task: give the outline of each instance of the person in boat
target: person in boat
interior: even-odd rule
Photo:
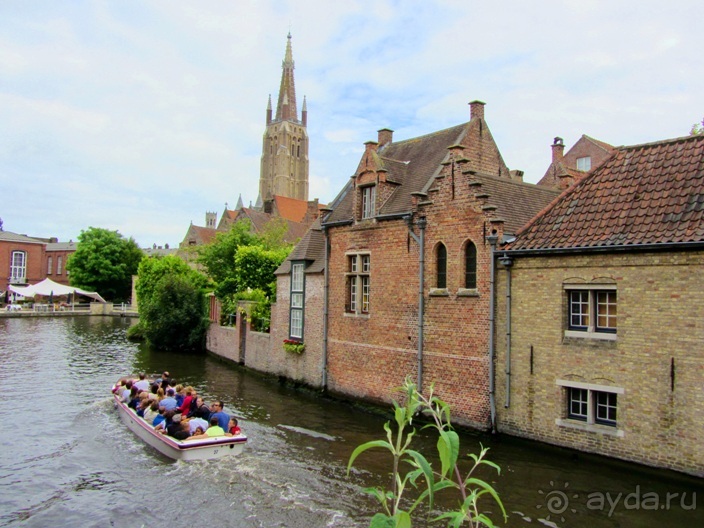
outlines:
[[[189,427],[186,422],[182,422],[182,414],[175,414],[172,418],[171,424],[166,428],[166,434],[178,440],[183,440],[187,439],[190,435]]]
[[[124,403],[129,403],[131,395],[132,383],[130,380],[127,380],[124,385],[124,387],[121,393],[120,394],[121,401]]]
[[[190,432],[194,435],[197,434],[201,434],[208,430],[209,422],[203,418],[193,417],[188,420],[189,428]],[[199,429],[202,431],[199,433],[195,432]]]
[[[153,401],[158,401],[158,392],[159,386],[156,384],[151,384],[149,388],[149,399]]]
[[[157,401],[149,400],[149,406],[144,412],[143,418],[152,426],[154,420],[159,414],[159,405]]]
[[[133,385],[130,390],[130,394],[129,398],[128,407],[136,411],[138,407],[139,403],[139,391],[136,386]]]
[[[160,401],[160,406],[164,407],[168,411],[174,410],[179,406],[174,396],[175,394],[173,387],[167,390],[167,396]]]
[[[164,380],[167,380],[167,382],[170,378],[170,374],[168,371],[164,371],[161,376],[161,377],[158,378],[153,382],[159,385],[161,385]]]
[[[207,422],[209,421],[210,416],[211,412],[209,407],[204,401],[202,397],[196,396],[196,403],[194,409],[192,409],[188,416],[192,418],[192,417],[201,418]]]
[[[165,390],[161,387],[159,386],[157,390],[157,401],[161,401],[166,397],[165,392]]]
[[[149,389],[150,385],[149,381],[146,379],[146,375],[144,373],[140,373],[139,375],[139,379],[133,382],[133,386],[135,386],[141,391],[146,391]]]
[[[181,404],[178,408],[183,416],[187,416],[190,412],[191,408],[191,404],[193,400],[196,391],[191,386],[187,386],[183,391],[185,395]]]
[[[152,403],[148,396],[148,392],[142,391],[139,396],[139,402],[136,410],[136,414],[141,417],[144,418],[146,412],[150,407]]]
[[[180,384],[175,387],[175,393],[174,397],[176,400],[178,407],[182,407],[181,406],[184,400],[185,396],[184,386]]]
[[[228,414],[224,412],[223,408],[224,408],[223,402],[218,400],[219,401],[212,402],[211,407],[210,423],[212,424],[213,417],[217,418],[218,424],[223,431],[227,429],[229,424],[230,418]]]
[[[165,413],[166,412],[164,408],[157,405],[157,414],[153,419],[151,423],[155,428],[160,427],[158,426],[164,427],[164,425],[160,425],[165,423],[166,418]]]
[[[216,437],[224,436],[226,434],[224,429],[218,425],[218,421],[217,417],[212,417],[210,421],[210,425],[204,433],[196,435],[193,435],[188,438],[189,440],[204,439],[208,439]]]
[[[231,417],[229,422],[228,429],[228,434],[234,436],[241,434],[241,429],[238,425],[238,421],[236,417]]]

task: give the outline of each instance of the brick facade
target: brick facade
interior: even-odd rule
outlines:
[[[506,409],[506,270],[497,272],[497,402],[500,430],[511,434],[651,465],[704,475],[704,448],[700,440],[704,435],[704,392],[700,389],[704,371],[704,307],[700,298],[704,268],[704,251],[670,252],[516,258],[511,270],[511,349],[510,404]],[[614,283],[618,298],[618,330],[614,341],[565,336],[567,301],[564,285],[577,281],[590,284]],[[596,426],[586,430],[567,418],[566,389],[557,384],[558,380],[569,380],[619,389],[616,427]]]

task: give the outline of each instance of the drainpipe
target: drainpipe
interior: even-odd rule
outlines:
[[[513,264],[511,257],[504,255],[499,258],[499,260],[506,270],[506,360],[505,364],[506,386],[506,397],[505,408],[509,408],[511,394],[510,390],[511,382],[511,277],[511,267]]]
[[[325,262],[324,277],[323,322],[322,363],[322,389],[327,390],[328,364],[328,315],[329,293],[329,269],[330,247],[329,233],[326,226],[322,226],[322,230],[325,242],[325,254],[324,258]]]
[[[494,300],[495,294],[495,262],[494,255],[498,238],[493,230],[492,234],[486,237],[491,247],[490,252],[490,297],[489,320],[490,325],[489,340],[489,386],[491,432],[496,434],[496,413],[495,390],[494,353],[495,308],[495,304]]]
[[[408,215],[404,217],[408,227],[410,236],[419,244],[419,297],[418,304],[419,308],[418,317],[418,341],[417,364],[417,391],[422,394],[423,370],[423,349],[424,337],[423,335],[424,321],[424,235],[427,224],[426,217],[420,217],[417,222],[420,232],[419,236],[414,233],[412,229],[412,217]]]

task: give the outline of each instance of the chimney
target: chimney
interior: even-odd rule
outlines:
[[[378,131],[378,143],[380,148],[388,144],[392,143],[393,134],[393,130],[387,128],[383,128]]]
[[[552,151],[552,161],[553,163],[557,162],[562,161],[564,153],[564,143],[562,137],[555,137],[552,146],[551,145]]]
[[[515,169],[509,171],[510,177],[511,180],[516,181],[523,182],[523,179],[524,171]]]
[[[365,147],[365,152],[373,151],[377,151],[379,144],[380,143],[372,141],[368,141],[364,143]]]
[[[469,103],[470,109],[470,119],[472,120],[476,118],[479,119],[484,119],[484,109],[485,103],[478,100],[476,100]]]

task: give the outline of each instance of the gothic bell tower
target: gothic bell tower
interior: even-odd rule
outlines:
[[[282,74],[275,117],[272,117],[271,95],[269,99],[266,114],[266,128],[263,139],[263,148],[261,162],[258,205],[263,200],[269,200],[274,195],[283,196],[308,201],[309,173],[307,121],[307,110],[306,101],[304,97],[300,121],[298,117],[294,78],[294,62],[292,57],[291,34],[288,33],[285,55],[282,65]]]

